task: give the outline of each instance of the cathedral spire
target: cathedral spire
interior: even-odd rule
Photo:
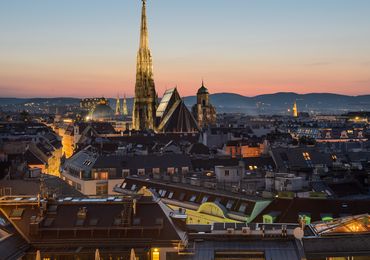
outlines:
[[[133,129],[138,130],[147,130],[149,129],[154,130],[156,126],[155,123],[155,116],[157,105],[157,101],[154,81],[153,78],[152,56],[149,48],[148,33],[146,10],[146,0],[142,0],[141,28],[140,29],[140,44],[137,56],[136,85],[135,83],[135,95],[133,111]]]
[[[142,0],[143,3],[142,8],[141,24],[140,39],[140,48],[143,49],[148,49],[149,46],[148,41],[149,41],[148,36],[147,20],[146,15],[146,0]]]

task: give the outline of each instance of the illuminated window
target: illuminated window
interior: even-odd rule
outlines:
[[[156,249],[153,249],[152,256],[152,260],[160,260],[160,253],[158,248],[154,248]]]

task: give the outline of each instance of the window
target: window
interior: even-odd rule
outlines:
[[[196,199],[196,195],[192,195],[189,200],[190,202],[194,202]]]
[[[233,200],[229,200],[227,203],[226,208],[230,210],[232,207],[234,203],[234,201]]]
[[[207,202],[209,197],[207,195],[203,197],[201,202],[202,204],[206,202]]]
[[[165,197],[166,193],[167,193],[166,190],[160,190],[159,193],[161,197]]]
[[[241,203],[240,207],[239,208],[239,212],[245,212],[247,205],[246,203]]]
[[[24,213],[24,208],[16,208],[18,209],[13,209],[11,212],[9,217],[11,218],[9,219],[16,219],[14,220],[22,219],[23,211]]]
[[[130,170],[128,169],[123,169],[122,172],[122,177],[124,178],[130,175]]]
[[[173,175],[175,172],[175,168],[171,167],[169,167],[168,169],[167,167],[167,172],[169,175]]]
[[[135,191],[136,189],[136,184],[133,184],[131,188],[131,191]]]
[[[107,180],[108,178],[108,172],[94,172],[94,179],[97,180]]]
[[[99,183],[101,184],[97,184],[96,187],[96,195],[107,195],[108,193],[108,183]]]
[[[145,175],[145,169],[138,169],[138,175],[142,175],[140,176]]]
[[[229,176],[230,172],[229,174],[229,170],[225,170],[225,176]]]
[[[160,168],[153,168],[153,171],[152,169],[153,174],[160,174]]]
[[[184,174],[189,172],[189,167],[182,167],[182,173]]]
[[[168,195],[168,198],[171,199],[172,199],[174,193],[172,192],[171,191]]]

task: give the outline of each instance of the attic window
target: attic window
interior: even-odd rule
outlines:
[[[247,205],[246,203],[241,203],[240,207],[239,208],[239,212],[245,212]]]
[[[168,195],[168,198],[171,199],[172,199],[174,193],[172,192],[171,191]]]
[[[202,204],[206,202],[207,202],[209,197],[207,195],[203,197],[201,202]]]
[[[10,216],[9,214],[10,219],[18,220],[22,219],[23,211],[24,213],[24,208],[16,208],[18,209],[13,209],[10,214]]]
[[[136,188],[136,184],[133,184],[131,188],[131,191],[134,191]]]
[[[234,201],[233,200],[229,200],[227,203],[226,208],[230,210],[232,207],[234,203]]]
[[[196,195],[192,195],[189,200],[190,202],[194,202],[196,199]]]

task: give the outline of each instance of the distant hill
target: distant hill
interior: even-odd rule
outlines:
[[[300,94],[289,92],[280,92],[280,93],[260,95],[253,97],[248,97],[233,93],[219,93],[210,95],[211,102],[216,108],[218,112],[240,112],[250,114],[282,114],[287,113],[287,110],[292,107],[295,100],[297,102],[299,111],[311,111],[327,113],[343,113],[349,111],[370,111],[370,95],[352,96],[343,95],[328,93],[320,93]],[[65,105],[78,104],[80,99],[76,98],[0,98],[0,106],[15,104],[38,103],[44,103],[50,105],[61,106]],[[196,96],[184,97],[184,102],[189,108],[196,103]],[[127,98],[127,103],[130,110],[133,103],[133,98]],[[111,98],[109,100],[112,107],[115,107],[115,99]]]

